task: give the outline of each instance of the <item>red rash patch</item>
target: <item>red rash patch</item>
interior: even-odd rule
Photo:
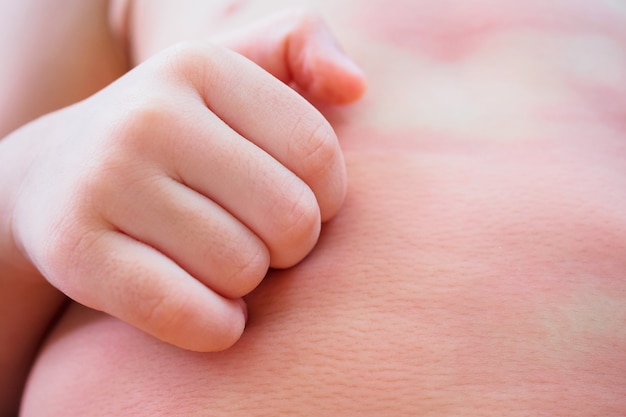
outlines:
[[[391,7],[385,2],[376,3],[381,7],[366,7],[357,18],[360,22],[360,26],[374,38],[383,40],[402,47],[424,53],[440,60],[449,61],[461,59],[476,49],[484,39],[493,34],[511,29],[531,28],[549,31],[575,32],[582,31],[601,33],[608,33],[626,40],[626,28],[623,18],[606,4],[594,1],[576,0],[529,0],[521,2],[517,0],[481,0],[477,1],[453,0],[430,1],[426,0],[402,0],[398,6]]]
[[[222,18],[226,18],[230,17],[241,10],[244,6],[245,6],[250,2],[247,0],[234,0],[230,2],[226,5],[226,6],[222,11]]]

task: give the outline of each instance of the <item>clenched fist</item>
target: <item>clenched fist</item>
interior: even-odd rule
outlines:
[[[179,44],[154,56],[88,99],[30,123],[2,141],[2,152],[11,152],[11,162],[0,169],[3,177],[1,211],[5,218],[0,226],[0,241],[10,243],[25,261],[33,264],[50,283],[81,304],[110,313],[165,341],[193,350],[208,351],[226,349],[240,337],[245,324],[246,309],[241,297],[253,290],[265,276],[268,267],[285,268],[297,263],[315,246],[321,223],[336,214],[343,201],[346,187],[345,167],[336,136],[323,115],[291,88],[290,84],[317,99],[335,103],[351,102],[363,94],[364,75],[341,53],[319,19],[303,14],[286,14],[212,41],[197,41]]]

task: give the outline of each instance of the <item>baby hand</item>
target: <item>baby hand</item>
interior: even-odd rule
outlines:
[[[320,21],[305,15],[279,17],[219,40],[252,60],[216,44],[202,41],[181,44],[156,55],[89,99],[31,123],[4,140],[5,151],[15,152],[12,191],[3,204],[9,204],[10,231],[15,245],[53,285],[78,302],[109,313],[165,341],[191,350],[208,351],[224,350],[239,339],[245,324],[246,308],[241,298],[255,288],[264,277],[268,267],[286,268],[300,261],[316,244],[321,222],[335,215],[343,201],[346,187],[345,165],[334,132],[319,112],[285,83],[292,83],[315,98],[335,103],[356,100],[364,90],[363,74],[338,51]]]

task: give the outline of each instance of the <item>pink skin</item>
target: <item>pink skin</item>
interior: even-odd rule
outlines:
[[[569,33],[581,33],[596,32],[606,34],[622,40],[626,40],[626,30],[620,15],[609,7],[587,0],[531,0],[522,2],[514,0],[481,0],[462,3],[454,0],[445,0],[441,2],[402,0],[395,7],[365,8],[358,14],[362,27],[368,29],[375,38],[383,39],[395,45],[426,52],[440,60],[458,60],[473,52],[480,43],[496,34],[512,30],[536,30],[544,32]]]
[[[82,398],[105,402],[104,413],[127,415],[192,415],[238,416],[281,412],[296,416],[323,415],[351,416],[412,415],[417,410],[429,410],[437,416],[621,416],[626,405],[625,363],[626,284],[622,278],[625,222],[617,209],[626,203],[615,194],[626,185],[623,165],[610,156],[617,148],[609,146],[592,149],[595,156],[615,161],[590,175],[575,170],[589,154],[565,153],[558,147],[541,150],[532,145],[505,150],[498,146],[478,146],[452,157],[449,151],[410,152],[412,148],[347,153],[347,161],[352,180],[344,209],[324,230],[315,252],[296,268],[271,274],[247,300],[251,314],[244,337],[230,350],[212,355],[192,354],[164,345],[110,318],[74,307],[48,344],[33,375],[24,415],[101,414]],[[105,361],[106,365],[84,371],[84,365]],[[55,376],[55,387],[45,385],[49,376]],[[581,206],[580,194],[590,197]],[[407,199],[408,184],[414,192]],[[526,169],[533,160],[533,173]]]
[[[626,129],[621,108],[626,88],[624,14],[615,3],[588,1],[435,1],[363,2],[316,1],[340,39],[368,74],[369,92],[361,102],[347,108],[318,104],[337,132],[345,157],[349,182],[344,208],[322,230],[318,244],[305,260],[289,270],[271,272],[256,290],[245,298],[251,315],[241,340],[230,349],[214,354],[191,353],[158,341],[117,320],[74,304],[49,339],[33,369],[23,407],[24,416],[67,415],[218,415],[380,416],[385,415],[622,417],[626,412],[626,186]],[[257,2],[249,2],[223,22],[224,28],[256,13]],[[591,72],[587,63],[600,62]]]
[[[364,74],[340,52],[320,19],[292,12],[214,40],[190,41],[162,52],[88,98],[40,118],[13,132],[0,142],[0,238],[1,302],[0,337],[14,341],[0,348],[0,414],[14,403],[33,351],[60,304],[59,294],[46,285],[46,281],[74,300],[116,316],[162,340],[190,350],[209,351],[224,350],[236,342],[244,329],[247,312],[242,297],[254,289],[266,274],[268,267],[285,268],[299,262],[316,244],[321,224],[334,216],[343,202],[346,188],[345,166],[335,133],[320,113],[287,84],[292,84],[312,97],[331,103],[354,101],[364,92]]]
[[[227,18],[237,13],[238,12],[249,3],[249,0],[234,0],[236,1],[232,1],[224,7],[221,13],[221,17],[223,18]]]

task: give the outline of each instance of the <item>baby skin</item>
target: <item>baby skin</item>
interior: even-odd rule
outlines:
[[[274,14],[296,2],[212,2],[210,6],[162,1],[130,3],[123,37],[137,68],[88,99],[18,130],[1,143],[5,150],[44,130],[51,142],[26,153],[38,170],[25,176],[35,191],[12,212],[15,245],[53,284],[87,307],[72,303],[45,342],[30,375],[22,406],[23,416],[103,415],[500,416],[622,416],[626,411],[626,131],[623,108],[626,103],[626,12],[619,2],[513,0],[357,2],[327,0],[311,4],[368,77],[369,90],[360,102],[347,107],[335,105],[356,99],[364,88],[362,74],[337,53],[318,20],[308,14]],[[319,50],[315,75],[331,69],[326,86],[297,79],[299,61],[276,45],[291,45],[294,33],[305,39],[296,51]],[[209,211],[196,208],[198,194],[241,221],[242,228],[211,229],[198,224],[231,225],[226,220],[190,223],[192,215]],[[261,252],[247,279],[236,256]],[[293,87],[283,85],[228,49],[238,51]],[[120,175],[107,184],[98,173],[121,167]],[[241,296],[247,305],[248,322],[240,339],[244,318]],[[60,184],[44,195],[43,179]],[[55,138],[68,137],[79,138],[63,148]],[[70,124],[83,110],[92,120]],[[168,191],[172,182],[195,194]],[[209,178],[189,175],[206,166]],[[50,159],[51,150],[66,156],[59,162]],[[322,159],[309,157],[325,143]],[[162,191],[163,199],[154,202],[152,189]],[[214,43],[179,40],[213,38]],[[187,123],[201,119],[203,130]],[[303,227],[289,227],[290,217]],[[91,234],[87,224],[102,227]],[[302,93],[321,113],[300,98]],[[309,68],[300,72],[310,82]]]
[[[2,336],[24,335],[2,353],[4,387],[20,378],[10,367],[23,363],[16,348],[35,339],[45,316],[60,298],[53,294],[42,305],[31,302],[32,287],[50,284],[79,303],[115,316],[164,341],[191,350],[207,352],[227,349],[241,337],[247,314],[243,297],[259,284],[269,268],[287,268],[297,263],[309,252],[319,237],[320,224],[334,216],[343,202],[346,189],[345,164],[335,134],[323,116],[287,83],[322,102],[339,103],[352,101],[361,95],[365,86],[362,72],[339,50],[321,21],[289,15],[277,16],[256,26],[215,39],[184,43],[150,59],[89,98],[35,120],[12,133],[1,142],[2,226],[0,230],[3,300],[7,312],[2,319]],[[27,307],[38,321],[9,312],[11,303]]]

